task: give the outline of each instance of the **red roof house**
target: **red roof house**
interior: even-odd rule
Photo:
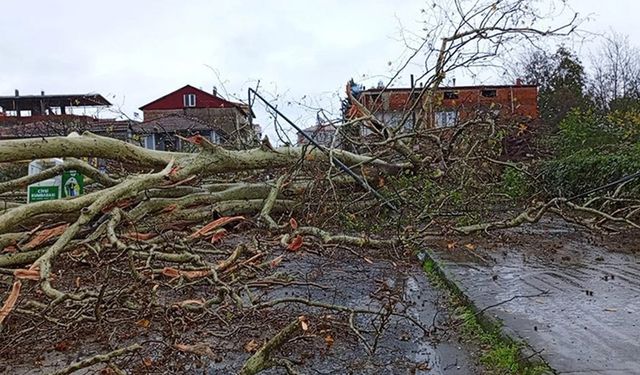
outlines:
[[[140,107],[143,112],[145,122],[168,116],[180,115],[197,119],[207,124],[212,128],[221,129],[227,136],[226,141],[233,144],[248,144],[254,141],[257,137],[248,119],[252,114],[248,106],[244,104],[230,101],[218,96],[216,92],[210,93],[194,87],[187,85]]]

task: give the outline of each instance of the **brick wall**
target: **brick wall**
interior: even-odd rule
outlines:
[[[427,113],[429,118],[434,116],[434,112],[454,110],[458,113],[458,119],[463,120],[473,116],[479,111],[497,111],[502,116],[521,116],[533,119],[538,118],[537,87],[533,86],[504,86],[494,87],[490,86],[484,87],[472,87],[446,88],[439,89],[432,107],[428,107],[422,102],[415,107],[417,116],[422,117],[423,113]],[[381,93],[376,90],[369,90],[363,93],[361,99],[363,104],[372,112],[378,115],[395,113],[400,114],[410,109],[419,93],[418,89],[411,95],[411,89],[392,89]],[[496,96],[486,96],[494,92]],[[432,125],[432,120],[426,122]]]

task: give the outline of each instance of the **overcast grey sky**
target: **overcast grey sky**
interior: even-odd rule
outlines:
[[[388,75],[405,49],[400,39],[399,29],[420,30],[420,10],[427,3],[422,0],[325,0],[321,1],[199,0],[90,1],[4,0],[0,33],[2,40],[0,52],[0,95],[12,95],[15,88],[23,94],[36,94],[43,90],[49,93],[102,93],[129,115],[148,102],[188,83],[209,91],[216,85],[220,91],[245,99],[247,87],[252,86],[260,79],[262,88],[270,94],[280,95],[285,111],[289,101],[338,109],[345,82],[352,76],[371,86]],[[640,3],[636,0],[569,0],[573,9],[592,19],[582,26],[594,32],[606,31],[610,28],[629,35],[633,44],[640,44],[640,29],[636,26]],[[313,125],[313,116],[301,116],[301,111],[292,104],[291,111],[304,125]],[[268,127],[266,118],[258,118],[259,122]]]

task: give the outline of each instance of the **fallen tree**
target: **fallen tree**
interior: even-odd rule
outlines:
[[[10,206],[0,215],[0,272],[7,287],[0,313],[0,325],[10,339],[0,345],[0,353],[14,353],[37,334],[96,331],[109,327],[108,350],[59,370],[63,373],[103,363],[114,369],[117,358],[132,353],[145,353],[141,365],[123,362],[129,370],[154,368],[161,358],[187,354],[217,360],[215,352],[205,343],[184,344],[185,340],[196,341],[198,336],[183,337],[197,322],[206,321],[213,335],[232,336],[250,314],[277,315],[276,305],[305,306],[304,321],[286,314],[276,320],[282,328],[270,338],[251,342],[244,348],[250,355],[240,373],[252,374],[277,365],[293,373],[294,363],[273,354],[292,340],[323,339],[330,348],[333,338],[320,327],[327,310],[342,316],[341,327],[354,334],[372,356],[390,319],[406,319],[426,335],[434,331],[419,324],[385,282],[379,289],[379,304],[367,309],[296,297],[276,298],[264,290],[272,286],[302,283],[310,290],[327,288],[307,279],[301,280],[279,272],[280,263],[304,249],[315,253],[350,251],[369,264],[374,262],[360,251],[371,250],[395,260],[410,257],[413,250],[434,236],[466,235],[534,223],[549,213],[594,228],[611,225],[636,227],[637,201],[622,202],[619,193],[577,203],[565,198],[549,197],[545,204],[536,199],[514,214],[477,217],[473,223],[462,223],[450,218],[459,211],[494,201],[502,172],[512,169],[536,177],[519,164],[501,159],[501,141],[512,128],[483,113],[446,131],[432,128],[428,122],[439,84],[456,68],[485,63],[508,39],[514,42],[573,31],[574,22],[544,31],[535,28],[536,14],[522,1],[480,2],[468,9],[455,1],[460,22],[427,37],[419,47],[433,61],[415,101],[397,124],[386,124],[356,99],[351,98],[359,116],[349,125],[364,126],[373,132],[373,139],[346,139],[359,153],[324,147],[271,147],[268,141],[258,148],[240,151],[224,149],[197,135],[183,140],[195,144],[197,153],[161,152],[89,133],[74,138],[60,137],[0,141],[0,164],[56,157],[66,158],[63,165],[36,174],[0,184],[0,192],[10,191],[72,169],[81,171],[94,181],[89,193],[80,197]],[[116,175],[104,174],[79,159],[87,157],[106,159],[124,166]],[[416,109],[424,105],[424,119],[407,134],[401,130]],[[131,333],[139,329],[147,329],[158,321],[162,328],[143,340]],[[373,329],[358,328],[358,317],[374,316]],[[316,323],[315,335],[292,337]],[[335,167],[340,161],[356,178]],[[45,324],[47,333],[32,328]]]

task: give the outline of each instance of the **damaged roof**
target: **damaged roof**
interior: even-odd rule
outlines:
[[[111,106],[111,103],[100,94],[75,94],[71,95],[26,95],[0,96],[0,106],[5,110],[25,110],[40,106],[42,102],[47,107],[66,107],[89,106]]]

